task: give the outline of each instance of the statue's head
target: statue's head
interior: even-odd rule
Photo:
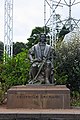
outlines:
[[[46,41],[46,34],[40,34],[40,42],[45,43]]]

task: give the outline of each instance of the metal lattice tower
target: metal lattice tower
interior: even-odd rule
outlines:
[[[44,26],[46,26],[50,27],[50,45],[55,47],[57,37],[56,36],[56,35],[58,31],[57,27],[58,29],[58,22],[56,21],[59,21],[61,23],[59,14],[56,14],[56,10],[58,6],[61,7],[63,6],[59,4],[61,0],[59,0],[59,1],[56,5],[53,0],[44,0]],[[47,17],[46,13],[47,15],[47,7],[46,6],[47,6],[49,7],[49,11],[48,15],[49,15],[47,19]]]
[[[62,3],[60,2],[61,5],[66,6],[67,6],[69,10],[68,9],[69,13],[67,17],[69,17],[63,21],[65,21],[64,25],[69,27],[70,32],[71,31],[75,28],[79,28],[78,22],[79,24],[80,20],[80,19],[73,18],[72,13],[72,7],[80,3],[80,1],[78,2],[76,2],[76,0],[71,1],[73,0],[67,0],[69,1],[66,0],[62,0],[65,2]],[[75,15],[75,17],[76,17],[76,16]]]
[[[57,38],[58,40],[57,35],[59,32],[61,27],[62,28],[64,25],[69,28],[70,32],[71,31],[75,28],[79,28],[78,24],[80,20],[80,19],[78,20],[74,18],[72,18],[72,9],[73,5],[75,5],[79,3],[80,3],[80,2],[76,2],[76,0],[73,0],[73,3],[72,0],[67,0],[69,1],[65,0],[56,0],[58,1],[54,0],[44,0],[44,26],[46,26],[50,27],[50,37],[51,35],[50,43],[55,49],[56,43]],[[56,12],[59,7],[63,7],[66,6],[68,7],[68,12],[69,10],[68,15],[66,20],[66,18],[63,20],[61,20],[59,13]],[[47,17],[47,7],[45,6],[49,6],[50,12],[50,14],[48,18]]]
[[[6,55],[8,55],[10,57],[14,56],[13,55],[13,0],[4,0],[4,63],[6,60]]]

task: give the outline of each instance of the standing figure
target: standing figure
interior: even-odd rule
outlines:
[[[51,46],[46,43],[46,35],[44,34],[40,34],[40,39],[39,43],[33,46],[32,47],[29,51],[29,56],[32,66],[31,64],[30,74],[31,80],[29,81],[30,85],[32,82],[32,84],[40,82],[38,83],[43,84],[48,84],[53,83],[53,51]]]

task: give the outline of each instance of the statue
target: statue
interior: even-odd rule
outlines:
[[[30,75],[30,79],[29,84],[33,84],[37,83],[44,84],[52,84],[53,82],[53,51],[51,46],[46,43],[46,35],[44,34],[40,34],[40,42],[37,44],[33,46],[32,47],[29,51],[29,56],[32,66],[31,64]]]

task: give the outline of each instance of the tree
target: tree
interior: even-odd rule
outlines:
[[[23,49],[26,49],[27,48],[26,44],[25,44],[22,42],[15,42],[17,43],[13,43],[13,55],[17,55],[19,53],[23,51]]]
[[[67,27],[64,25],[59,33],[57,42],[56,43],[56,47],[60,47],[61,44],[66,34],[68,34],[70,32],[69,28],[65,28]]]
[[[65,28],[67,27],[64,25],[61,30],[58,37],[61,38],[61,37],[64,38],[64,36],[70,32],[69,28]]]

